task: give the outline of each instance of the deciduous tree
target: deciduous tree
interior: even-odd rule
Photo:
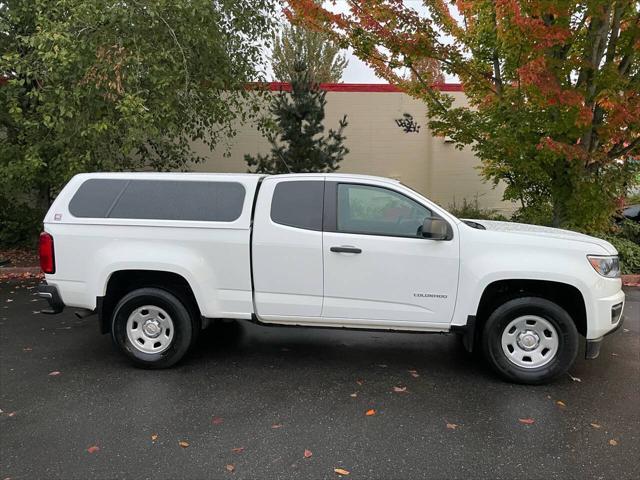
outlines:
[[[453,139],[458,147],[470,145],[483,162],[483,174],[489,181],[506,183],[505,199],[519,202],[521,218],[543,220],[547,217],[556,225],[592,231],[606,227],[625,188],[633,181],[640,153],[640,3],[629,0],[600,0],[580,1],[558,0],[425,0],[421,12],[399,0],[348,0],[349,11],[341,13],[308,0],[290,0],[288,14],[293,21],[332,35],[335,40],[353,47],[355,54],[372,66],[377,74],[426,102],[432,130]],[[434,76],[415,68],[427,59],[440,63],[443,72],[459,77],[471,105],[456,108],[450,96],[433,88]],[[405,67],[415,73],[412,80],[398,74]]]
[[[190,149],[190,142],[198,138],[213,148],[233,132],[234,121],[247,115],[245,82],[261,79],[257,72],[263,63],[263,46],[273,35],[272,0],[192,0],[185,2],[166,0],[91,0],[3,0],[0,5],[0,184],[3,224],[12,214],[7,209],[28,208],[36,197],[40,217],[62,184],[77,172],[145,168],[160,170],[181,169],[200,158]]]

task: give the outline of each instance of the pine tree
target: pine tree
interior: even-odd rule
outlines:
[[[307,67],[308,74],[311,81],[317,83],[335,83],[340,81],[344,70],[348,64],[346,57],[339,54],[340,48],[327,34],[309,29],[303,26],[288,25],[283,27],[282,33],[275,36],[272,60],[272,66],[275,79],[281,81],[290,82],[295,74],[295,68],[296,62],[303,62]]]
[[[339,122],[338,130],[330,129],[325,136],[323,122],[325,116],[326,92],[320,89],[318,84],[312,81],[304,64],[297,62],[291,84],[291,92],[280,91],[273,99],[269,109],[273,119],[271,125],[265,128],[267,138],[272,147],[269,155],[245,155],[245,160],[251,172],[268,174],[287,173],[331,172],[339,169],[339,163],[349,151],[343,144],[345,137],[342,133],[348,124],[346,114]]]

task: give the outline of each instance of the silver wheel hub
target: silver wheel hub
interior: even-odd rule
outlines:
[[[501,339],[502,350],[508,360],[516,366],[529,369],[538,368],[547,364],[557,355],[559,347],[559,337],[556,329],[550,321],[542,317],[534,315],[525,315],[512,320],[503,331]]]
[[[152,305],[144,305],[134,310],[130,315],[127,321],[126,328],[127,337],[134,348],[142,353],[155,354],[165,351],[171,344],[174,337],[174,326],[171,318],[166,311],[159,307]]]
[[[155,338],[160,335],[162,330],[159,322],[155,319],[150,320],[146,320],[143,325],[143,330],[146,335],[151,338]]]
[[[533,349],[537,348],[540,342],[540,339],[536,332],[528,330],[518,334],[517,341],[518,346],[522,349],[528,351],[535,350]]]

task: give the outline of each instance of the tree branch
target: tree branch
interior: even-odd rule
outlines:
[[[615,149],[621,144],[618,144],[609,151],[607,155],[609,158],[614,159],[624,155],[627,153],[640,146],[640,136],[634,140],[630,142],[627,146],[619,150]]]

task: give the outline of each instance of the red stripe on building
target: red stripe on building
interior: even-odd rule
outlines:
[[[376,93],[396,93],[403,91],[396,86],[391,84],[372,84],[350,83],[321,83],[320,88],[329,92],[353,92]],[[434,84],[435,89],[445,92],[460,92],[464,90],[461,83],[443,83],[441,84]],[[270,91],[291,91],[291,85],[286,82],[271,82],[268,84]]]

